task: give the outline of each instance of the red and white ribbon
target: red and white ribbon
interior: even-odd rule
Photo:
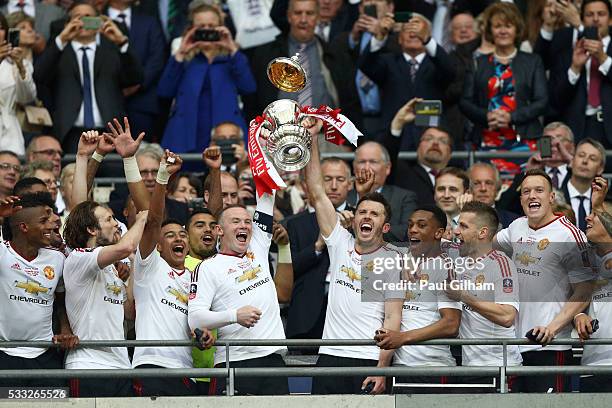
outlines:
[[[263,117],[258,116],[249,124],[248,149],[248,154],[249,162],[258,196],[260,197],[265,193],[271,194],[274,190],[278,190],[282,188],[286,188],[286,185],[271,162],[267,157],[259,141],[263,123],[266,121]],[[323,120],[323,126],[322,131],[327,141],[337,145],[342,145],[347,140],[356,147],[357,145],[357,140],[362,134],[349,119],[340,113],[340,109],[332,109],[327,106],[322,105],[318,108],[310,107],[307,106],[302,108],[302,115],[317,118]]]

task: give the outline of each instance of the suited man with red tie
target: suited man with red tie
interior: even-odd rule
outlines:
[[[590,137],[599,141],[608,149],[612,147],[612,72],[611,68],[612,64],[609,29],[609,20],[612,13],[611,5],[608,0],[584,0],[581,10],[582,26],[577,30],[570,27],[556,31],[551,40],[550,48],[555,49],[564,43],[563,50],[551,63],[550,88],[551,102],[558,113],[573,131],[577,141]],[[597,34],[589,30],[590,27],[597,27]]]

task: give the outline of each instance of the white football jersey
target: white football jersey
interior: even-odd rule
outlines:
[[[84,248],[74,249],[67,258],[65,264],[66,309],[72,330],[81,340],[125,340],[123,325],[124,317],[123,305],[126,298],[126,287],[112,264],[100,270],[97,260],[99,253],[104,247],[98,247],[94,249]],[[128,369],[132,367],[125,347],[106,347],[104,348],[80,348],[69,351],[66,360],[66,368],[70,369],[85,368],[120,368]]]
[[[62,253],[56,250],[44,248],[39,249],[37,257],[30,261],[25,259],[12,248],[10,242],[4,240],[0,245],[0,304],[2,309],[0,313],[0,340],[7,340],[50,341],[53,335],[52,326],[52,316],[55,291],[63,291],[61,280],[65,257]],[[18,348],[0,348],[5,353],[12,356],[27,358],[36,358],[47,350],[43,348],[20,347]]]
[[[323,237],[327,246],[330,260],[330,281],[326,316],[322,339],[368,339],[374,337],[375,331],[383,327],[384,319],[384,301],[372,301],[364,299],[364,278],[362,274],[362,262],[376,257],[393,259],[396,255],[401,256],[398,248],[388,244],[384,245],[373,253],[365,255],[359,254],[355,249],[355,238],[338,221],[329,237]],[[342,357],[375,360],[379,360],[380,348],[374,346],[321,346],[318,353]],[[396,298],[403,298],[404,292],[385,291],[384,295],[385,299]],[[401,269],[385,268],[385,273],[390,274],[395,273],[397,277],[396,281],[400,280]]]
[[[599,320],[599,328],[596,332],[592,334],[591,338],[612,338],[612,278],[609,271],[612,270],[612,251],[606,254],[602,257],[596,256],[595,266],[600,275],[596,282],[588,314],[591,318]],[[612,345],[585,345],[581,362],[582,365],[612,365]]]
[[[270,272],[268,258],[272,235],[261,228],[266,228],[267,222],[261,222],[261,218],[270,218],[269,226],[272,222],[273,195],[264,194],[258,201],[252,229],[252,235],[247,251],[243,256],[227,255],[219,253],[201,262],[192,274],[192,282],[190,287],[188,308],[190,313],[202,310],[219,311],[235,310],[248,305],[258,308],[261,312],[260,320],[251,328],[244,327],[237,323],[231,324],[218,328],[218,339],[285,339],[275,285]],[[255,347],[231,346],[230,361],[239,361],[263,357],[273,353],[287,351],[285,346],[259,346]],[[226,362],[226,351],[224,346],[216,346],[215,364]]]
[[[428,258],[417,270],[414,277],[414,289],[407,289],[405,293],[405,301],[403,305],[401,332],[423,328],[430,325],[441,319],[440,310],[445,308],[461,310],[460,303],[449,299],[443,290],[431,289],[425,285],[434,284],[442,284],[452,273],[452,262],[444,252],[441,256],[434,258]],[[429,345],[425,346],[407,345],[395,350],[393,365],[410,366],[455,366],[456,362],[451,353],[449,345]]]
[[[464,282],[470,282],[475,286],[479,284],[494,284],[494,290],[465,290],[470,294],[484,301],[495,302],[496,304],[509,305],[515,308],[519,313],[519,287],[516,275],[516,267],[510,258],[498,251],[493,250],[487,255],[480,258],[463,273],[457,277]],[[514,325],[508,328],[504,327],[492,322],[464,303],[459,336],[466,339],[481,338],[513,338],[517,336]],[[463,345],[462,350],[462,366],[496,366],[503,365],[503,346],[471,345]],[[512,366],[522,365],[522,358],[518,346],[507,346],[507,365]]]
[[[177,270],[172,268],[160,255],[158,251],[154,249],[144,261],[138,248],[135,256],[134,277],[134,295],[136,307],[136,320],[135,324],[137,340],[190,340],[190,331],[188,323],[188,298],[191,275],[189,269]],[[192,368],[191,347],[135,347],[132,366],[136,367],[144,364],[150,364],[168,368]]]
[[[516,329],[518,338],[523,338],[528,331],[536,326],[546,326],[556,317],[572,293],[571,284],[592,280],[594,276],[591,266],[589,249],[585,235],[562,214],[549,223],[537,229],[529,227],[527,217],[518,218],[507,228],[499,232],[496,236],[499,244],[507,254],[512,253],[512,258],[517,268],[520,293],[521,308]],[[557,334],[557,338],[570,338],[571,325],[568,325]],[[543,350],[569,350],[572,346],[547,345]],[[540,345],[520,346],[521,352],[543,349]]]

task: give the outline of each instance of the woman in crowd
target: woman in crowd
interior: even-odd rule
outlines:
[[[182,38],[180,47],[176,53],[171,56],[158,85],[158,92],[161,97],[175,98],[162,142],[163,147],[176,152],[200,152],[209,145],[211,130],[216,124],[227,121],[239,124],[246,133],[246,123],[238,105],[238,94],[255,93],[256,85],[246,57],[239,50],[228,29],[222,25],[223,17],[218,7],[203,4],[190,12],[191,24]]]
[[[188,173],[179,173],[168,185],[167,196],[178,201],[187,203],[196,198],[201,196],[198,191],[198,180],[193,176]]]
[[[518,51],[524,35],[525,26],[521,14],[513,3],[495,3],[486,10],[485,36],[495,47],[493,54],[480,56],[476,61],[475,68],[466,74],[463,95],[460,105],[461,110],[474,125],[472,140],[475,144],[480,144],[481,150],[528,150],[529,146],[525,140],[540,137],[542,128],[539,117],[545,112],[548,102],[545,71],[539,56]],[[498,159],[493,161],[501,171],[513,173],[521,170],[517,164]]]
[[[36,88],[32,77],[33,71],[32,63],[24,57],[25,53],[22,47],[12,47],[9,41],[9,28],[8,23],[4,15],[0,14],[0,150],[10,150],[21,156],[25,153],[24,139],[16,113],[16,103],[26,104],[34,100],[36,96]]]

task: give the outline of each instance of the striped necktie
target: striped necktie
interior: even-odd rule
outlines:
[[[301,107],[308,106],[312,106],[313,102],[312,95],[310,68],[309,59],[306,50],[307,44],[301,43],[298,48],[299,56],[299,61],[306,74],[307,79],[306,82],[306,86],[299,92],[298,97],[298,102]]]

